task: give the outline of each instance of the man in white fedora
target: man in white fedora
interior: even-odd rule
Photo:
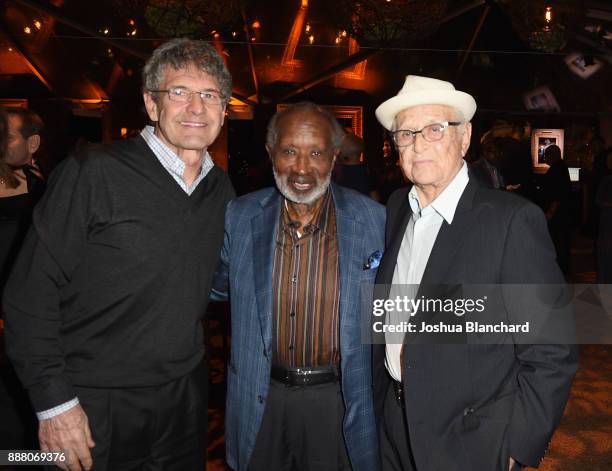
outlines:
[[[469,94],[456,90],[451,83],[426,77],[408,76],[400,92],[380,105],[375,112],[379,122],[391,132],[400,157],[400,166],[412,185],[398,190],[390,197],[387,208],[386,250],[377,275],[378,285],[418,285],[419,294],[429,285],[511,284],[562,284],[564,280],[556,262],[544,215],[535,205],[510,193],[479,187],[463,159],[470,144],[472,118],[476,110],[476,101]],[[577,366],[577,350],[571,345],[527,345],[510,341],[503,344],[458,344],[415,341],[411,333],[394,337],[385,333],[385,342],[374,346],[374,380],[377,417],[380,429],[383,470],[448,471],[504,471],[539,465],[562,415]],[[520,315],[515,307],[505,304],[501,308],[509,320]],[[393,312],[386,312],[386,323],[393,323]]]

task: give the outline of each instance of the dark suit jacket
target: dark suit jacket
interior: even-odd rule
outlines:
[[[538,466],[563,412],[577,364],[577,349],[568,345],[502,345],[416,344],[404,342],[402,366],[405,395],[405,409],[412,451],[418,471],[481,470],[485,471],[506,470],[509,456],[526,465]],[[506,192],[480,187],[472,176],[460,200],[452,224],[443,222],[425,270],[420,287],[434,283],[466,284],[563,283],[563,277],[555,261],[555,254],[541,210],[526,200]],[[402,188],[392,195],[387,205],[386,249],[377,277],[377,283],[391,283],[401,242],[411,214],[407,196],[409,188]],[[390,382],[384,366],[385,345],[374,345],[375,402],[378,422],[382,416],[382,405]]]

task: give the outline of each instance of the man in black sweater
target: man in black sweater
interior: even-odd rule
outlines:
[[[200,365],[204,354],[200,319],[206,308],[211,282],[222,244],[225,206],[234,194],[227,175],[214,165],[207,151],[220,132],[231,91],[231,78],[220,56],[207,43],[177,38],[157,48],[143,69],[143,95],[147,112],[155,127],[147,126],[136,139],[92,147],[68,158],[52,176],[47,192],[34,212],[33,225],[4,293],[7,351],[39,417],[39,437],[42,450],[65,450],[67,462],[57,464],[63,469],[126,470],[130,469],[205,470],[205,452],[202,440],[207,421]]]

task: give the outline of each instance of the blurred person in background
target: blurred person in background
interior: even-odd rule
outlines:
[[[383,164],[379,171],[378,180],[378,192],[380,196],[380,202],[385,204],[390,196],[395,190],[404,186],[406,182],[398,165],[397,152],[395,152],[389,138],[385,138],[383,145]]]
[[[549,145],[544,152],[545,162],[550,166],[544,177],[542,184],[544,207],[550,234],[556,250],[558,263],[563,273],[567,275],[569,270],[571,235],[571,182],[568,167],[562,158],[560,148],[555,145]]]
[[[367,165],[363,160],[364,144],[363,139],[351,133],[347,133],[343,140],[338,157],[335,164],[332,176],[333,180],[341,186],[352,189],[372,198],[378,202],[380,198],[378,193],[373,187],[371,177]]]
[[[597,239],[597,282],[608,284],[612,283],[612,149],[607,151],[606,160],[606,174],[601,181],[597,190],[596,201],[599,211],[599,219]]]
[[[505,184],[503,176],[500,170],[500,166],[503,158],[501,146],[501,142],[502,138],[496,137],[485,141],[482,145],[481,152],[481,157],[469,166],[474,173],[479,183],[489,188],[496,189],[505,189]]]
[[[6,151],[0,161],[0,290],[3,286],[31,222],[33,208],[44,192],[45,184],[43,177],[34,165],[34,155],[40,147],[43,129],[43,123],[39,116],[31,110],[20,108],[6,109],[7,129],[7,140],[5,146]]]
[[[9,135],[13,151],[16,143],[23,142],[23,136],[15,135],[15,127],[10,125],[8,113],[0,107],[0,261],[2,270],[0,274],[0,292],[4,284],[4,281],[25,232],[30,223],[32,207],[35,201],[31,201],[27,183],[22,167],[14,167],[7,163],[8,157]],[[0,449],[30,449],[36,447],[36,421],[27,398],[13,369],[6,356],[4,345],[4,326],[0,309]],[[15,118],[10,122],[15,125]]]

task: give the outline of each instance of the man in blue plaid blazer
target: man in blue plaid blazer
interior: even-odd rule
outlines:
[[[312,103],[302,103],[277,114],[270,123],[267,143],[278,188],[269,188],[246,195],[231,202],[226,212],[225,239],[213,294],[218,299],[229,295],[231,302],[232,344],[228,375],[225,439],[228,463],[235,470],[331,470],[375,471],[380,468],[372,392],[371,347],[361,334],[362,284],[373,284],[384,240],[384,208],[369,198],[329,182],[329,176],[344,133],[332,115]],[[276,300],[290,295],[279,290],[282,269],[279,265],[279,224],[283,228],[283,213],[302,223],[291,223],[297,232],[296,241],[309,234],[309,227],[300,211],[292,212],[299,204],[315,206],[326,199],[333,207],[336,229],[338,281],[337,308],[339,353],[337,365],[294,368],[286,364],[275,364],[282,355],[282,329],[278,327],[284,312]],[[313,203],[307,199],[318,191]],[[307,263],[315,263],[312,256]]]

